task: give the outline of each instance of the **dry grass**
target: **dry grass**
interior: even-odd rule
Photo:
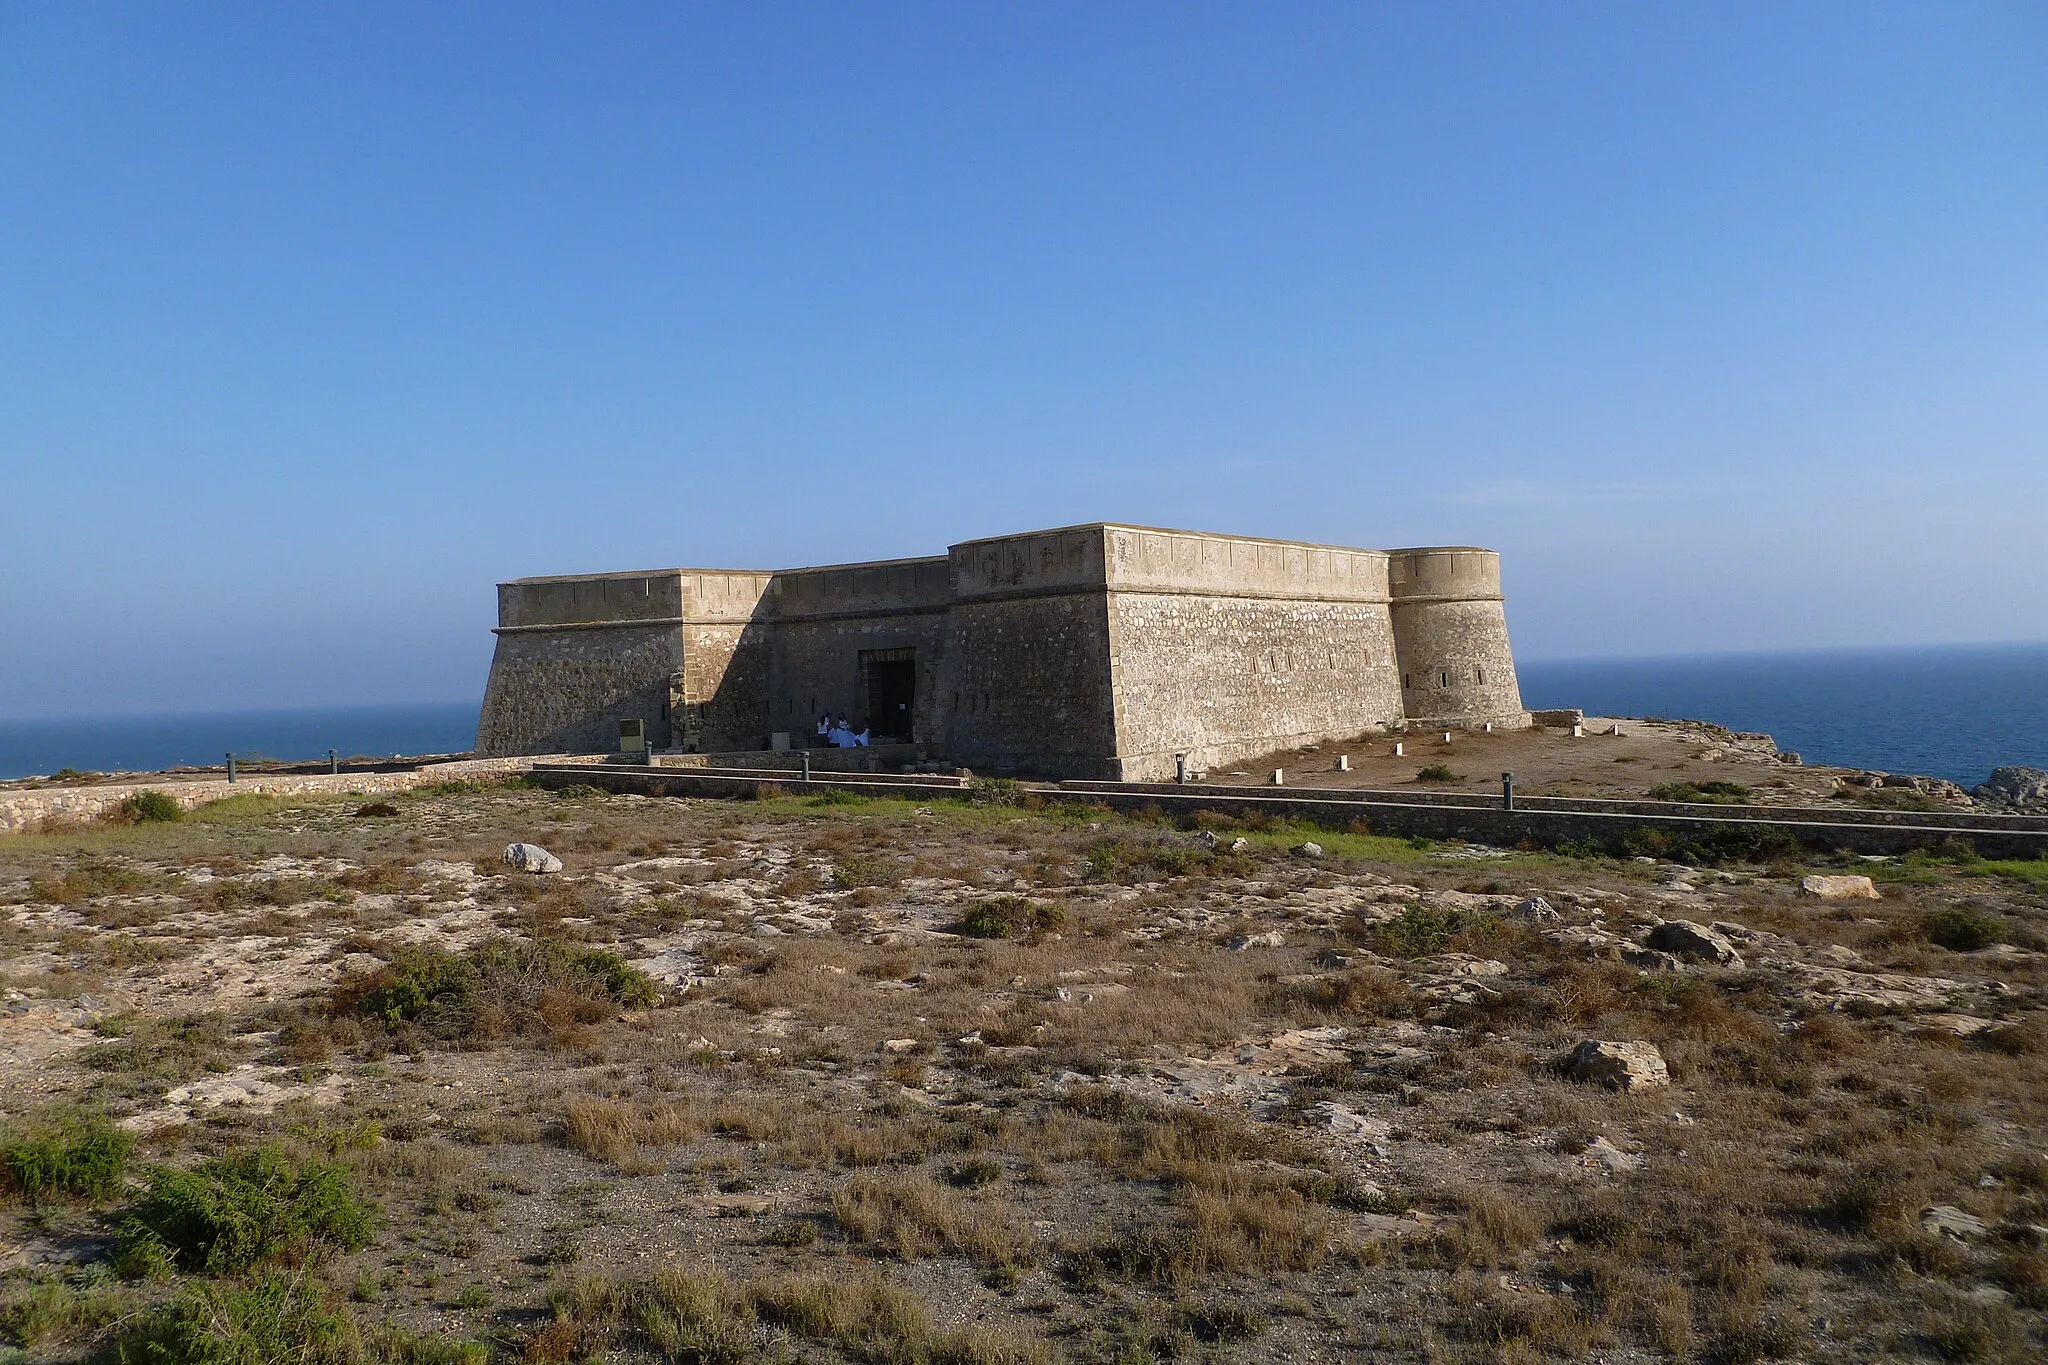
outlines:
[[[413,1336],[444,1326],[528,1359],[982,1361],[1322,1358],[1761,1360],[1793,1353],[2017,1361],[2048,1351],[2048,1161],[2048,974],[2025,943],[2048,919],[2032,883],[1919,864],[1851,910],[1799,900],[1792,879],[1749,868],[1674,905],[1661,868],[1524,855],[1475,863],[1345,832],[1314,865],[1287,854],[1300,831],[1252,830],[1253,854],[1212,856],[1189,831],[1082,810],[766,801],[723,805],[491,790],[406,798],[392,820],[354,820],[346,806],[252,807],[171,826],[114,828],[0,847],[1,941],[30,1004],[106,990],[138,1002],[89,1049],[14,1077],[124,1114],[159,1107],[173,1085],[254,1071],[284,1099],[208,1110],[138,1150],[136,1161],[187,1163],[254,1140],[336,1152],[388,1220],[376,1246],[334,1269],[369,1337],[382,1315]],[[432,966],[493,938],[696,965],[693,983],[638,1004],[526,986],[509,1002],[472,988],[455,1011],[357,1008],[409,979],[440,1000]],[[1574,925],[1628,938],[1663,913],[1735,921],[1776,936],[1743,971],[1647,971],[1505,914],[1535,890]],[[1961,982],[1934,1005],[1836,1008],[1804,991],[1801,965],[1845,949],[1865,968]],[[1572,1085],[1554,1063],[1584,1037],[1649,1039],[1670,1062],[1670,1088],[1626,1095]],[[1937,913],[1956,905],[1994,925],[2008,947],[1961,952],[1929,939]],[[496,859],[512,838],[537,838],[571,863],[560,878],[514,877]],[[976,939],[958,932],[969,907],[1034,907],[1022,935]],[[1920,1223],[1931,1204],[1951,1204],[1985,1224],[1982,1237],[1937,1237]],[[267,970],[305,972],[256,1010],[239,990]],[[428,857],[480,873],[469,891],[417,869]],[[4,1231],[25,1246],[77,1231],[16,1221]],[[329,973],[359,952],[388,965],[332,985]],[[1296,1054],[1277,1041],[1303,1029],[1325,1041]],[[1981,1016],[1992,1026],[1957,1037],[1949,1014]]]

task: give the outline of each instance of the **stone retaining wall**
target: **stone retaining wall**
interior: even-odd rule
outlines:
[[[464,760],[426,765],[411,770],[371,773],[246,775],[231,783],[224,778],[143,780],[78,787],[51,787],[0,793],[0,834],[22,833],[99,818],[139,791],[155,789],[188,810],[233,796],[257,794],[274,795],[320,793],[363,795],[398,792],[446,782],[496,780],[525,772],[536,761],[531,756]]]
[[[1203,810],[1309,821],[1340,829],[1361,822],[1372,834],[1465,840],[1510,848],[1527,840],[1546,847],[1588,840],[1612,842],[1646,829],[1698,839],[1735,827],[1765,823],[1788,834],[1809,850],[1896,855],[1936,846],[1950,839],[1966,839],[1983,857],[2032,858],[2048,855],[2048,830],[1953,825],[1930,813],[1923,825],[1878,825],[1806,819],[1742,820],[1695,812],[1701,809],[1599,812],[1453,805],[1338,798],[1335,793],[1262,793],[1254,789],[1228,788],[1194,791],[1169,785],[1076,783],[1071,787],[1024,785],[1049,798],[1078,797],[1125,812],[1152,807],[1171,813]],[[580,783],[615,792],[720,798],[752,797],[766,784],[791,792],[837,789],[859,794],[910,799],[958,798],[962,792],[957,780],[876,782],[863,776],[815,777],[808,785],[784,772],[695,771],[537,763],[530,774],[535,783],[552,789]]]

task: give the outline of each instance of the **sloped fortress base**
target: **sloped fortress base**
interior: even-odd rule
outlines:
[[[637,722],[648,746],[702,752],[806,745],[821,713],[844,714],[877,737],[913,742],[977,771],[1116,780],[1162,780],[1175,776],[1179,754],[1197,771],[1275,750],[1404,725],[1526,727],[1504,616],[1497,554],[1467,547],[1381,551],[1104,524],[960,543],[939,557],[777,571],[683,569],[521,580],[499,585],[498,640],[479,729],[477,752],[499,755],[615,749],[623,722]]]

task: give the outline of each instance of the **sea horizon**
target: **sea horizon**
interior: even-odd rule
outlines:
[[[1933,775],[1973,787],[2003,765],[2048,766],[2048,643],[2022,643],[1725,651],[1672,655],[1518,660],[1524,704],[1535,709],[1579,707],[1589,714],[1699,720],[1765,734],[1811,763]],[[473,700],[0,719],[0,780],[47,775],[63,768],[102,772],[148,772],[183,766],[220,765],[229,751],[246,760],[311,761],[327,756],[389,758],[466,752],[473,746],[481,698]]]

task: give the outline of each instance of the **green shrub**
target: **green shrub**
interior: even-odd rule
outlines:
[[[118,1192],[134,1137],[97,1115],[64,1115],[31,1122],[26,1131],[0,1140],[0,1186],[35,1204],[54,1197],[101,1201]]]
[[[896,867],[890,860],[871,856],[851,856],[841,861],[833,872],[833,884],[837,889],[851,890],[863,887],[887,884],[895,879]]]
[[[134,1310],[134,1290],[77,1276],[73,1280],[39,1279],[24,1283],[13,1281],[0,1295],[0,1332],[25,1346],[34,1347],[53,1337],[89,1334],[123,1318]]]
[[[1065,912],[1056,905],[1034,902],[1020,896],[1004,895],[970,906],[959,922],[959,931],[971,937],[990,939],[1018,937],[1036,930],[1057,927],[1065,922]]]
[[[412,1333],[394,1325],[387,1324],[370,1333],[366,1342],[369,1359],[379,1365],[488,1365],[491,1355],[490,1349],[485,1343],[472,1340],[450,1340],[436,1336]]]
[[[982,806],[1014,807],[1022,805],[1024,793],[1015,780],[1004,778],[974,778],[969,783],[970,799],[973,805]]]
[[[1783,827],[1756,822],[1734,821],[1720,824],[1701,835],[1649,827],[1633,829],[1607,850],[1631,857],[1649,856],[1672,861],[1709,865],[1733,862],[1763,863],[1789,857],[1801,851],[1797,838]],[[1598,840],[1587,840],[1586,845],[1598,844]]]
[[[808,802],[809,806],[822,808],[867,805],[866,798],[841,788],[833,787],[823,791]]]
[[[111,1357],[122,1365],[357,1365],[363,1360],[362,1344],[354,1323],[316,1278],[302,1274],[270,1271],[251,1284],[189,1283],[117,1341]]]
[[[144,789],[126,797],[113,812],[116,822],[127,823],[176,822],[183,818],[184,810],[172,797],[157,789]]]
[[[1438,763],[1425,766],[1416,775],[1415,780],[1419,782],[1454,782],[1463,780],[1462,775],[1456,773],[1446,765]]]
[[[1416,904],[1409,907],[1399,916],[1374,927],[1370,935],[1377,949],[1392,956],[1419,957],[1441,951],[1465,924],[1461,912]]]
[[[1930,942],[1952,951],[1967,952],[1988,947],[2004,939],[2004,927],[1997,918],[1967,907],[1946,908],[1929,914],[1922,922],[1923,932]]]
[[[579,948],[556,941],[501,938],[481,943],[457,955],[428,945],[408,945],[377,973],[344,981],[331,1001],[337,1010],[375,1018],[390,1026],[411,1021],[443,1031],[465,1031],[475,1026],[486,1008],[502,1017],[504,1029],[529,1033],[543,1024],[542,1005],[550,996],[565,997],[601,1013],[623,1008],[646,1008],[660,998],[653,980],[612,951]]]
[[[1698,804],[1747,804],[1755,799],[1753,790],[1739,783],[1723,780],[1708,780],[1703,782],[1680,781],[1667,782],[1653,787],[1646,793],[1650,800]]]
[[[369,1244],[376,1222],[371,1208],[352,1191],[342,1165],[317,1161],[293,1162],[276,1143],[230,1153],[186,1171],[163,1166],[152,1173],[149,1192],[133,1206],[121,1223],[122,1248],[127,1256],[145,1258],[161,1246],[179,1270],[219,1275],[239,1272],[286,1253],[305,1258],[335,1249],[354,1252]]]

